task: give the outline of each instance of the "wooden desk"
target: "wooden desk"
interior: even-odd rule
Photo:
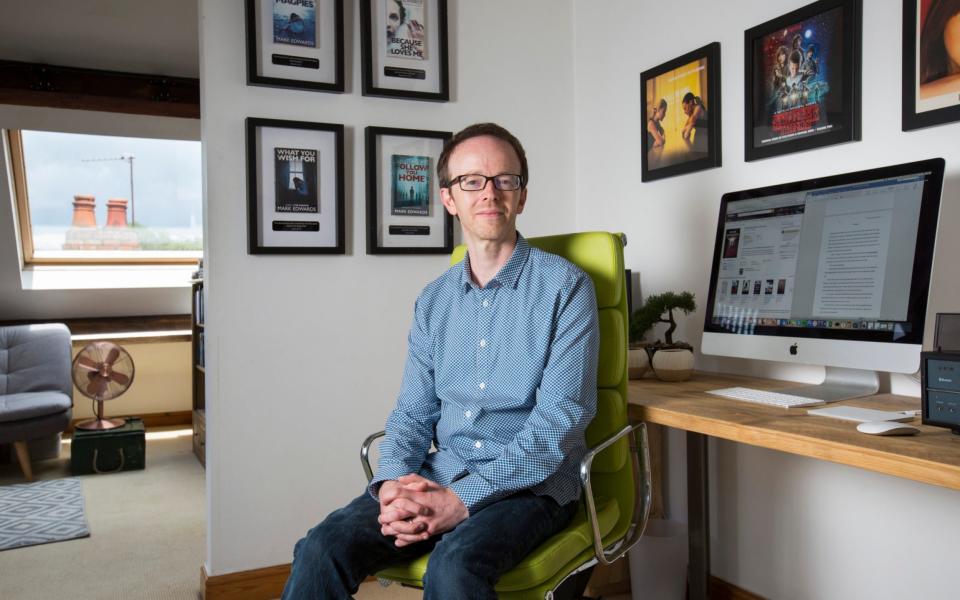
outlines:
[[[690,598],[706,598],[709,572],[709,537],[706,435],[714,437],[857,467],[960,491],[960,437],[943,428],[920,425],[920,416],[909,422],[922,430],[919,435],[907,437],[870,436],[855,431],[856,423],[805,414],[808,408],[785,409],[752,404],[705,394],[707,390],[738,386],[763,389],[796,387],[797,383],[719,374],[697,373],[689,381],[673,384],[649,378],[629,382],[629,412],[631,420],[659,424],[687,431],[688,522],[690,549]],[[883,410],[920,410],[920,398],[884,394],[834,403],[830,406],[850,405]]]

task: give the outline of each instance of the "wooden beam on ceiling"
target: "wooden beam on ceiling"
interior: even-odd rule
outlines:
[[[48,107],[186,118],[200,118],[199,79],[109,71],[0,60],[0,104]]]

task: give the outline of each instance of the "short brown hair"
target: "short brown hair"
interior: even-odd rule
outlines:
[[[529,174],[527,161],[523,147],[517,138],[507,130],[498,124],[488,122],[473,124],[456,133],[444,146],[437,163],[437,172],[441,187],[447,187],[451,184],[448,163],[450,156],[458,145],[467,140],[475,137],[490,136],[503,140],[511,146],[518,157],[521,167],[521,187],[525,188],[529,180]]]

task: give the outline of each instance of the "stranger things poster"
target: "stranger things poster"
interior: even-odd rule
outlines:
[[[824,0],[747,31],[747,55],[748,85],[746,125],[746,160],[750,160],[802,150],[859,138],[859,33],[860,29],[859,0]]]

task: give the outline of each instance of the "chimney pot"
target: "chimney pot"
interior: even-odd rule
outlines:
[[[96,219],[94,210],[95,206],[95,197],[92,195],[82,195],[74,195],[73,206],[74,210],[73,214],[72,227],[96,227]]]
[[[106,227],[112,227],[123,228],[127,227],[127,217],[126,212],[128,199],[114,198],[107,201],[107,206],[108,210]]]

